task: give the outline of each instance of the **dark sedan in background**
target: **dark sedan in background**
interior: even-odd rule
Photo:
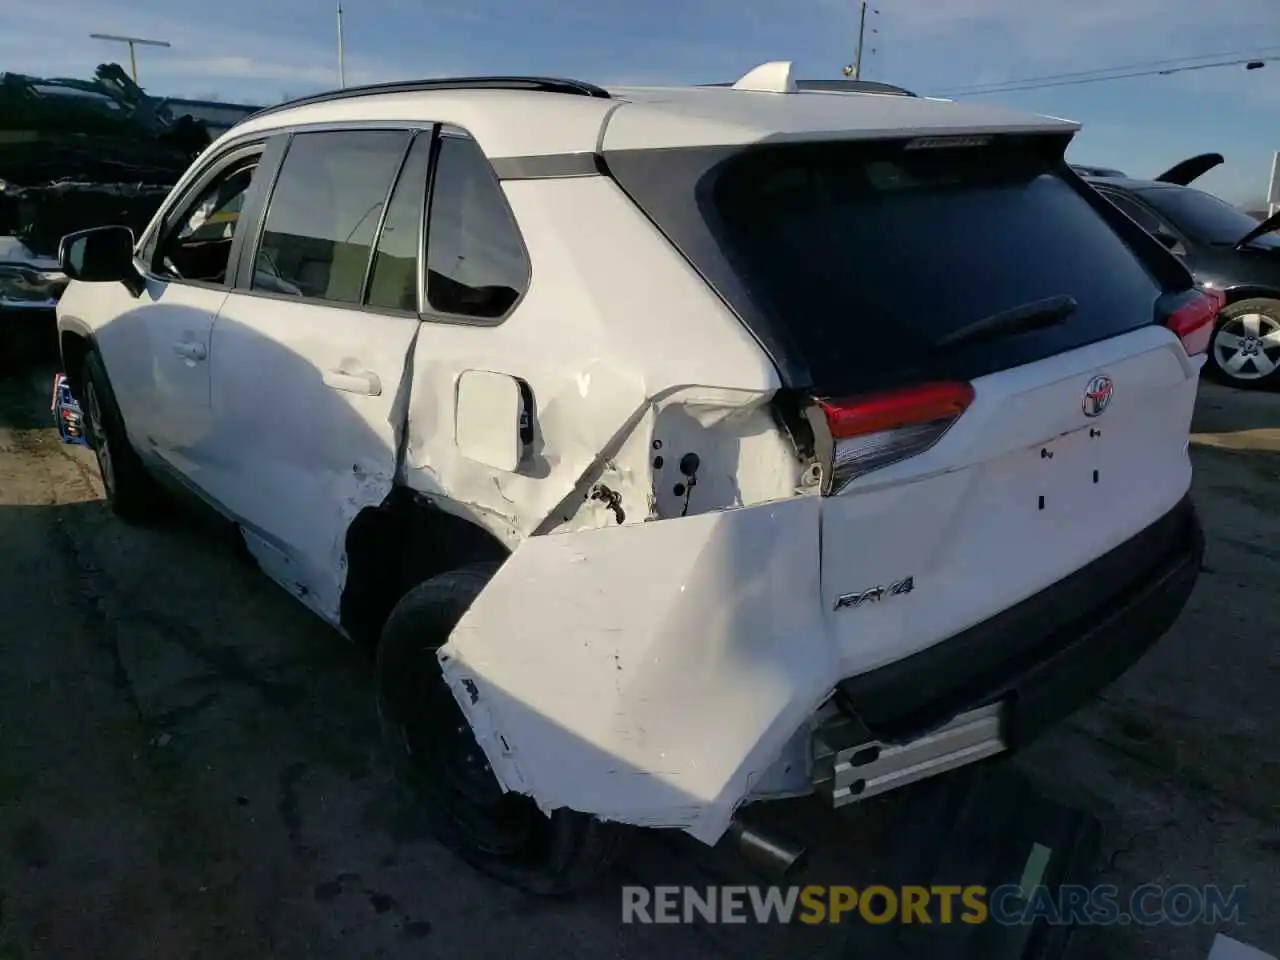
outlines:
[[[1280,238],[1273,232],[1280,227],[1280,213],[1261,221],[1213,195],[1188,187],[1189,183],[1224,161],[1220,154],[1208,154],[1189,159],[1152,180],[1133,179],[1114,169],[1076,166],[1078,174],[1183,260],[1198,282],[1224,293],[1226,300],[1208,354],[1207,371],[1217,379],[1241,387],[1280,386]]]

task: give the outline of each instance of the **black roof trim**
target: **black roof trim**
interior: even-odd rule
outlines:
[[[800,80],[796,81],[797,90],[801,92],[823,92],[894,95],[898,96],[919,97],[916,93],[900,86],[877,81],[855,80]],[[733,82],[721,82],[702,85],[709,87],[733,87]]]
[[[442,78],[389,82],[344,88],[295,99],[271,106],[252,115],[251,119],[297,107],[339,101],[358,97],[385,94],[464,90],[496,90],[525,91],[586,96],[595,98],[612,99],[608,91],[587,82],[560,78],[514,76],[480,76],[476,77]]]
[[[1129,179],[1126,174],[1114,168],[1089,165],[1071,164],[1071,169],[1083,178]]]
[[[849,93],[873,93],[917,97],[916,93],[900,86],[883,82],[862,80],[800,80],[795,83],[799,91],[815,91]]]

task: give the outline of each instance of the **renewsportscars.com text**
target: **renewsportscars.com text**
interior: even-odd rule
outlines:
[[[1245,894],[1245,887],[1142,885],[1125,896],[1115,885],[1036,887],[1024,892],[1017,884],[988,889],[984,886],[810,886],[622,887],[622,919],[624,923],[824,923],[863,922],[873,924],[999,924],[1008,926],[1035,923],[1093,925],[1213,924],[1238,921]]]

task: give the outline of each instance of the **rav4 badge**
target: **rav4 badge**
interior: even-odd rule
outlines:
[[[877,602],[891,596],[905,595],[914,589],[914,576],[910,576],[886,586],[878,586],[858,592],[843,595],[837,598],[834,609],[856,608],[865,604]]]
[[[1085,415],[1091,418],[1099,416],[1107,410],[1113,398],[1114,392],[1114,384],[1110,377],[1100,375],[1092,378],[1086,386],[1082,402],[1082,408]]]

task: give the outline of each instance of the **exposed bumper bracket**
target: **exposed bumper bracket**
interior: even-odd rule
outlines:
[[[855,719],[837,716],[816,729],[813,736],[813,777],[816,792],[834,807],[840,807],[977,761],[1004,751],[1006,747],[1002,735],[1003,704],[996,703],[961,714],[945,725],[925,735],[903,743],[883,743],[868,735],[865,727]]]

